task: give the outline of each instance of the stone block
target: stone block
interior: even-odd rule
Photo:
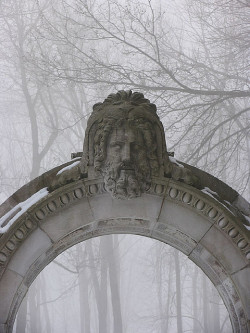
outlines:
[[[218,259],[218,261],[222,263],[229,273],[232,273],[242,268],[246,265],[244,258],[239,250],[233,242],[229,238],[227,235],[215,226],[213,226],[204,236],[200,242],[203,247],[204,247]]]
[[[17,273],[7,269],[4,274],[1,280],[0,289],[0,323],[2,324],[6,323],[9,313],[10,308],[17,289],[20,284],[22,281],[22,276],[21,276]],[[2,325],[3,330],[4,329],[4,325]],[[20,264],[23,264],[22,260]]]
[[[189,256],[189,258],[203,270],[203,271],[213,283],[216,287],[217,286],[221,285],[223,281],[225,281],[228,277],[228,275],[223,266],[209,251],[199,244],[194,248],[194,249]]]
[[[152,222],[156,222],[158,218],[160,211],[163,199],[164,198],[147,194],[143,194],[141,197],[135,198],[132,200],[125,200],[113,199],[109,194],[98,196],[89,198],[90,205],[94,215],[95,220],[100,220],[112,218],[127,218],[125,217],[134,218],[148,220]]]
[[[192,250],[193,250],[197,243],[192,239],[172,226],[165,223],[156,223],[156,225],[155,225],[151,236],[154,238],[164,242],[165,243],[176,248],[182,252],[187,255],[189,255]]]
[[[77,202],[78,203],[67,207],[67,209],[59,210],[57,214],[53,216],[51,216],[43,222],[40,223],[40,226],[53,241],[56,241],[60,239],[75,230],[87,224],[88,224],[94,220],[93,214],[87,198],[83,198]]]
[[[197,242],[201,239],[211,226],[211,222],[197,214],[193,210],[176,203],[169,201],[165,199],[161,211],[159,218],[159,222],[167,224],[174,227],[176,229],[189,236]]]
[[[242,302],[245,307],[245,309],[249,322],[250,320],[250,267],[246,267],[236,272],[231,276],[240,293]]]
[[[46,234],[46,233],[39,229],[36,229],[25,241],[14,255],[10,262],[8,267],[15,272],[23,276],[24,276],[31,265],[35,262],[38,257],[42,254],[50,247],[52,243],[50,239]]]

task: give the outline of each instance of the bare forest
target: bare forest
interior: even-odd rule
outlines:
[[[249,87],[250,3],[246,0],[58,0],[1,0],[0,5],[0,149],[1,154],[0,175],[0,202],[4,201],[21,186],[50,169],[70,160],[71,153],[82,151],[86,123],[94,104],[102,101],[110,94],[122,89],[142,92],[156,107],[164,127],[168,151],[174,152],[176,159],[197,167],[217,177],[232,187],[248,200],[250,193],[250,126]],[[214,286],[199,268],[181,253],[170,246],[141,236],[123,235],[110,235],[83,242],[69,249],[49,264],[33,283],[19,310],[15,325],[15,333],[176,333],[228,333],[232,330],[228,313]]]

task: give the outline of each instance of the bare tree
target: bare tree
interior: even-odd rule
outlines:
[[[249,159],[249,109],[247,105],[250,95],[247,71],[247,49],[245,45],[247,37],[247,11],[249,7],[242,1],[192,1],[170,8],[162,3],[155,5],[150,1],[124,3],[118,0],[112,1],[94,1],[76,0],[72,2],[61,0],[42,15],[43,25],[36,31],[39,44],[39,53],[28,59],[35,74],[46,78],[48,82],[70,82],[81,85],[86,85],[91,89],[96,89],[101,92],[100,87],[105,86],[109,90],[131,88],[145,92],[147,97],[157,104],[159,113],[165,125],[169,150],[175,149],[184,160],[204,169],[222,178],[224,172],[225,180],[247,195],[248,189],[249,170],[245,161]],[[175,10],[176,15],[173,19],[171,10]],[[236,176],[235,170],[241,170]]]
[[[186,162],[199,167],[219,177],[246,196],[250,194],[249,183],[250,148],[249,143],[249,95],[248,61],[249,39],[249,4],[244,0],[201,0],[162,2],[153,3],[149,0],[133,1],[107,0],[60,0],[56,2],[45,0],[4,1],[0,3],[1,56],[0,75],[2,80],[0,84],[1,102],[1,136],[3,157],[9,162],[0,166],[4,197],[42,172],[69,159],[70,153],[81,148],[87,119],[92,105],[106,97],[109,92],[119,89],[133,89],[142,91],[157,107],[165,128],[168,147]],[[191,271],[180,256],[169,251],[167,262],[162,254],[166,252],[161,248],[156,266],[153,262],[151,268],[157,272],[157,299],[159,307],[160,329],[163,333],[170,328],[177,314],[179,332],[184,331],[185,325],[191,325],[193,332],[227,330],[227,319],[223,323],[219,317],[220,303],[201,302],[200,295],[211,300],[211,292],[204,279],[202,288],[202,279],[195,269]],[[100,241],[101,251],[89,244],[82,250],[74,251],[67,263],[63,262],[64,270],[68,269],[72,259],[75,280],[80,296],[81,330],[89,333],[91,316],[97,311],[99,322],[99,331],[103,333],[110,331],[111,316],[114,331],[121,332],[125,327],[121,302],[128,296],[121,292],[119,270],[120,263],[113,251],[117,247],[113,239]],[[25,326],[35,331],[41,316],[49,322],[49,315],[45,305],[45,295],[35,287],[33,295],[18,314],[17,329],[23,331]],[[193,308],[188,307],[185,301],[189,285],[192,284]],[[214,313],[214,327],[209,326],[209,316]],[[36,308],[40,308],[30,319],[29,315]],[[175,265],[176,271],[167,269]],[[108,258],[100,260],[106,253]],[[67,294],[63,289],[63,297]]]

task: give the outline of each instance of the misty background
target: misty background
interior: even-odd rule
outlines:
[[[117,0],[1,0],[0,5],[0,140],[1,162],[0,166],[1,202],[5,201],[9,196],[24,184],[50,169],[70,160],[71,152],[82,151],[86,123],[94,104],[120,89],[130,89],[144,93],[145,97],[157,105],[158,113],[164,125],[168,151],[174,151],[177,159],[202,169],[221,179],[249,200],[250,189],[249,176],[250,155],[249,78],[249,16],[250,6],[248,0],[143,0],[139,1]],[[209,281],[200,270],[182,254],[165,244],[143,237],[128,235],[110,235],[87,241],[68,250],[46,267],[33,284],[18,313],[15,332],[121,333],[144,332],[200,332],[211,333],[230,332],[230,323],[224,305]]]

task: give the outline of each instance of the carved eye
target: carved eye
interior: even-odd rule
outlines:
[[[136,152],[140,150],[141,150],[142,147],[139,145],[135,143],[131,143],[131,148],[134,149],[132,150]]]
[[[114,143],[112,143],[111,146],[114,150],[120,150],[122,145],[120,143],[116,142]]]

